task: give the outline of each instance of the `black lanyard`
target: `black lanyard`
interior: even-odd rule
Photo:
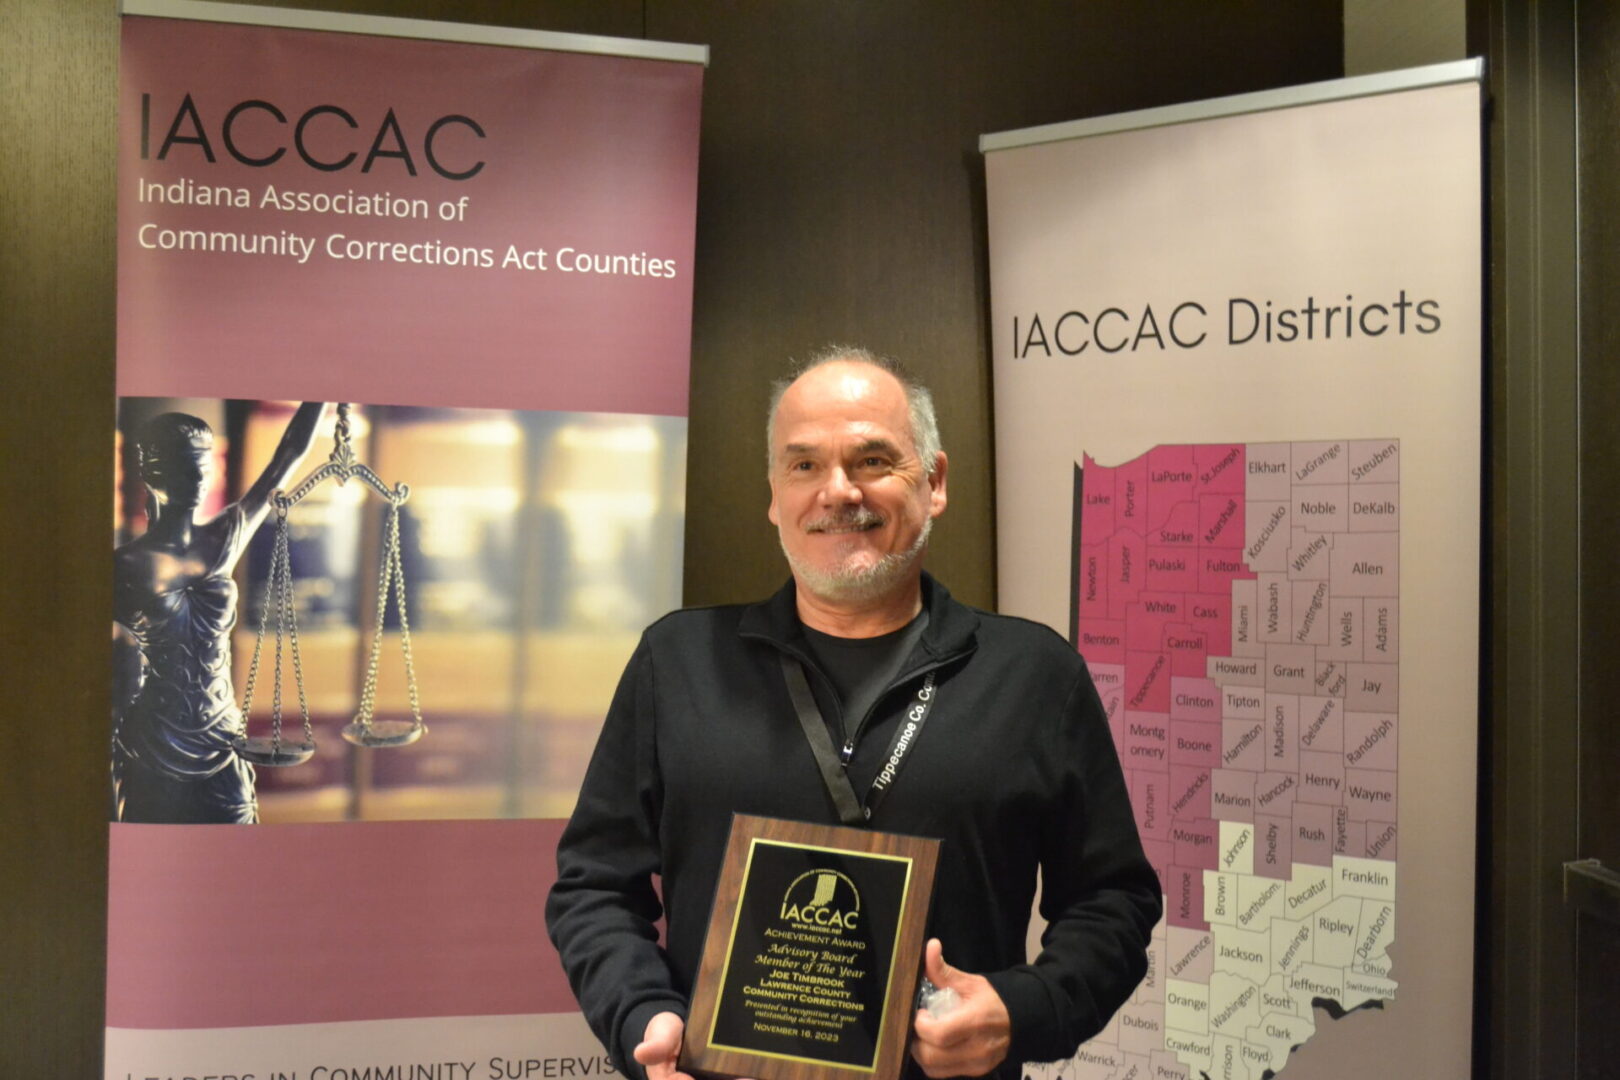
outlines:
[[[886,797],[897,775],[919,738],[936,698],[934,672],[929,672],[903,717],[890,743],[883,766],[874,780],[864,803],[858,798],[833,745],[827,726],[811,691],[802,664],[795,658],[783,652],[781,662],[791,699],[825,784],[843,823],[847,825],[863,825]]]

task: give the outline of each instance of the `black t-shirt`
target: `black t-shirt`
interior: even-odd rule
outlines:
[[[804,632],[815,660],[837,689],[840,708],[834,711],[821,701],[823,717],[836,747],[843,748],[852,739],[858,739],[859,752],[845,767],[857,795],[863,800],[887,755],[884,751],[902,710],[885,709],[868,718],[883,692],[899,674],[928,623],[926,609],[903,628],[872,638],[842,638],[804,627]]]

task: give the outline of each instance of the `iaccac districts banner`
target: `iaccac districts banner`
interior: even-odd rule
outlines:
[[[1356,80],[1287,92],[1185,109],[987,138],[1001,605],[1067,633],[1085,657],[1106,708],[1146,849],[1162,880],[1167,916],[1153,934],[1149,976],[1103,1032],[1049,1074],[1076,1080],[1109,1078],[1469,1076],[1474,908],[1481,381],[1480,99],[1471,71],[1450,84],[1401,89]]]
[[[163,0],[130,0],[123,21],[118,192],[117,487],[113,494],[114,670],[108,792],[110,837],[106,1076],[444,1080],[588,1077],[613,1071],[579,1015],[542,925],[556,846],[614,685],[642,626],[679,602],[700,92],[706,48]]]

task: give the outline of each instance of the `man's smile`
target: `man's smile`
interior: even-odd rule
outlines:
[[[870,531],[882,527],[885,523],[885,519],[874,511],[864,508],[856,508],[848,512],[818,519],[807,524],[806,531],[810,533],[819,533],[842,534]]]

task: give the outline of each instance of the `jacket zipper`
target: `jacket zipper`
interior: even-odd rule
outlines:
[[[952,654],[925,664],[898,677],[875,698],[852,732],[848,733],[839,753],[841,765],[848,767],[860,737],[869,719],[885,698],[908,683],[939,669],[970,653],[972,648],[963,648]],[[780,645],[768,638],[746,635],[767,642],[794,657],[809,670],[814,671],[818,679],[825,683],[829,681],[816,665],[813,659],[798,650]]]

